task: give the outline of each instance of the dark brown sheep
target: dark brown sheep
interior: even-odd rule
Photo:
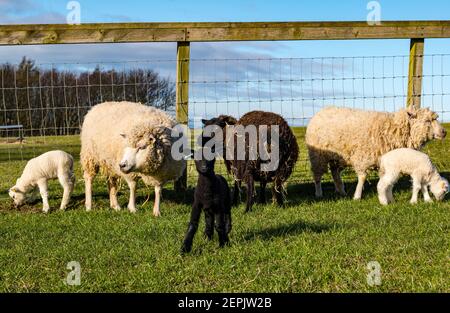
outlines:
[[[251,111],[243,116],[238,120],[230,116],[223,115],[209,120],[201,120],[205,126],[216,125],[224,129],[223,151],[223,155],[228,173],[232,174],[235,180],[233,199],[233,204],[237,205],[240,187],[243,181],[247,187],[247,195],[246,212],[250,211],[253,205],[254,191],[254,181],[260,182],[260,202],[265,203],[265,188],[267,183],[273,183],[272,193],[274,202],[276,201],[279,205],[283,205],[283,184],[288,179],[292,172],[298,157],[298,145],[295,136],[286,121],[279,115],[271,112],[255,111]],[[236,155],[236,149],[234,149],[234,157],[230,159],[226,156],[227,143],[231,142],[227,137],[231,134],[235,135],[234,142],[237,143],[236,135],[236,131],[229,132],[227,129],[230,125],[241,125],[245,127],[253,124],[258,130],[258,141],[260,140],[259,133],[260,126],[267,125],[267,139],[263,146],[268,148],[271,144],[271,125],[277,125],[279,132],[279,141],[278,145],[279,153],[279,160],[278,167],[273,171],[261,171],[261,164],[270,162],[270,160],[264,162],[258,152],[256,160],[249,160],[249,145],[248,134],[246,134],[245,147],[245,160],[237,160]],[[203,136],[203,144],[212,139],[204,136]]]

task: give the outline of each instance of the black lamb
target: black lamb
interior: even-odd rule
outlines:
[[[232,225],[231,218],[231,203],[230,190],[227,182],[224,177],[220,175],[216,175],[214,171],[215,159],[207,160],[203,155],[195,160],[195,165],[199,175],[197,185],[195,189],[194,201],[191,212],[190,222],[188,228],[182,247],[181,252],[186,253],[191,251],[194,236],[197,230],[202,209],[204,210],[205,216],[205,235],[209,240],[213,240],[214,229],[214,225],[219,237],[219,246],[222,247],[229,242],[228,234],[231,230]]]

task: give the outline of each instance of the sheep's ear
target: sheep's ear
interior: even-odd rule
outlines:
[[[221,117],[220,115],[220,120],[226,124],[224,126],[230,125],[234,125],[238,122],[237,121],[234,117],[227,115],[222,115]]]
[[[10,191],[17,193],[20,193],[21,192],[19,188],[15,186],[14,185],[11,189],[10,187]]]
[[[416,113],[415,109],[408,109],[407,112],[409,118],[416,118],[417,116],[417,111]]]
[[[406,113],[408,113],[409,118],[416,118],[417,116],[417,111],[416,107],[412,105],[412,106],[409,107],[406,111]]]
[[[150,134],[148,138],[148,140],[150,144],[154,144],[156,140],[155,136],[151,134]]]
[[[202,124],[205,125],[207,125],[205,124],[209,121],[205,119],[201,119]]]
[[[120,133],[120,136],[124,139],[128,138],[127,137],[126,134],[122,133]]]

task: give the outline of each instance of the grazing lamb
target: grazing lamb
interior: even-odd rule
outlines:
[[[223,115],[209,120],[203,120],[204,126],[217,125],[224,129],[224,145],[223,150],[226,151],[231,139],[237,146],[239,136],[236,130],[236,126],[255,126],[258,130],[258,147],[264,146],[267,149],[271,144],[271,126],[278,126],[279,135],[278,146],[278,165],[275,170],[265,171],[260,167],[265,163],[269,163],[274,160],[269,160],[263,161],[261,157],[261,151],[258,151],[256,160],[249,159],[250,147],[248,140],[248,135],[245,143],[245,159],[240,161],[237,157],[236,150],[234,150],[234,157],[230,159],[224,152],[224,158],[227,170],[230,173],[234,176],[235,182],[233,198],[233,204],[237,204],[241,183],[244,182],[247,186],[247,195],[246,212],[250,211],[253,205],[254,189],[254,181],[260,182],[260,202],[265,203],[265,188],[267,183],[273,182],[272,194],[274,203],[276,201],[279,205],[283,205],[283,185],[291,174],[298,158],[298,145],[295,136],[286,121],[279,115],[271,112],[255,111],[251,111],[242,116],[238,121],[232,117]],[[261,126],[267,126],[267,137],[264,142],[260,143],[259,131]],[[230,126],[233,130],[228,135]],[[203,142],[208,141],[209,138],[204,138]]]
[[[136,212],[135,197],[137,179],[141,177],[146,185],[153,185],[155,189],[155,201],[153,211],[154,216],[160,216],[160,200],[162,187],[166,182],[180,178],[186,166],[186,160],[173,160],[171,153],[171,146],[176,139],[171,136],[172,129],[177,125],[176,121],[163,111],[137,103],[127,102],[107,102],[94,106],[87,114],[84,120],[81,133],[81,161],[84,173],[86,200],[86,211],[92,210],[92,183],[93,179],[100,169],[106,174],[109,188],[110,206],[115,210],[121,210],[117,198],[118,182],[121,177],[126,181],[130,190],[130,196],[128,206],[130,212]]]
[[[62,201],[60,206],[60,210],[64,210],[68,203],[75,184],[75,176],[73,170],[73,157],[69,154],[63,151],[56,150],[50,151],[28,161],[20,178],[17,179],[16,184],[9,191],[9,195],[13,200],[15,206],[19,207],[32,199],[32,194],[36,187],[38,187],[43,201],[43,212],[47,213],[50,209],[48,201],[48,188],[47,184],[48,180],[54,179],[58,178],[59,182],[64,189]]]
[[[408,148],[399,148],[391,151],[383,155],[380,162],[380,179],[377,187],[379,200],[382,205],[386,205],[393,201],[392,190],[399,177],[403,174],[411,176],[413,184],[412,197],[410,201],[413,204],[417,203],[419,191],[422,191],[425,202],[433,202],[428,192],[428,185],[431,191],[438,201],[441,201],[449,190],[449,184],[447,180],[439,175],[438,171],[432,163],[429,157],[424,153]]]
[[[438,121],[438,115],[428,109],[402,109],[394,113],[368,111],[346,108],[328,107],[315,114],[308,125],[305,138],[311,164],[316,191],[315,192],[316,197],[322,197],[321,177],[327,172],[329,165],[335,185],[336,191],[340,194],[345,195],[345,190],[340,175],[341,171],[346,167],[351,166],[357,172],[358,182],[353,199],[360,199],[367,173],[369,169],[378,167],[380,158],[383,154],[394,149],[407,147],[418,150],[422,148],[425,143],[433,139],[443,139],[446,135],[446,131]]]
[[[214,171],[215,159],[208,160],[203,156],[202,150],[198,150],[196,154],[202,154],[201,156],[196,155],[195,160],[195,165],[199,174],[195,193],[194,202],[192,208],[190,221],[181,250],[183,254],[191,251],[194,236],[197,230],[202,208],[205,213],[205,235],[209,240],[213,240],[214,228],[214,224],[219,237],[219,244],[222,248],[229,240],[228,235],[231,230],[232,225],[231,220],[231,199],[228,184],[224,177],[220,175],[216,175]]]

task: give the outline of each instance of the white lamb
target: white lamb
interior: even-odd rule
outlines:
[[[377,187],[379,200],[382,205],[386,205],[393,201],[392,190],[400,175],[405,174],[411,176],[413,184],[412,199],[409,201],[413,204],[417,203],[419,191],[422,191],[425,202],[433,202],[428,192],[428,186],[438,201],[441,201],[449,190],[449,184],[447,180],[440,176],[430,159],[426,154],[410,148],[401,148],[390,151],[381,157],[380,168],[380,179]]]
[[[75,176],[73,170],[73,157],[69,154],[63,151],[56,150],[50,151],[28,161],[20,178],[17,179],[16,184],[9,191],[9,195],[13,200],[15,206],[18,207],[31,200],[34,191],[38,186],[43,202],[43,210],[46,214],[50,209],[48,201],[48,188],[47,184],[48,180],[59,178],[58,179],[64,190],[60,209],[64,210],[68,203],[75,184]]]

